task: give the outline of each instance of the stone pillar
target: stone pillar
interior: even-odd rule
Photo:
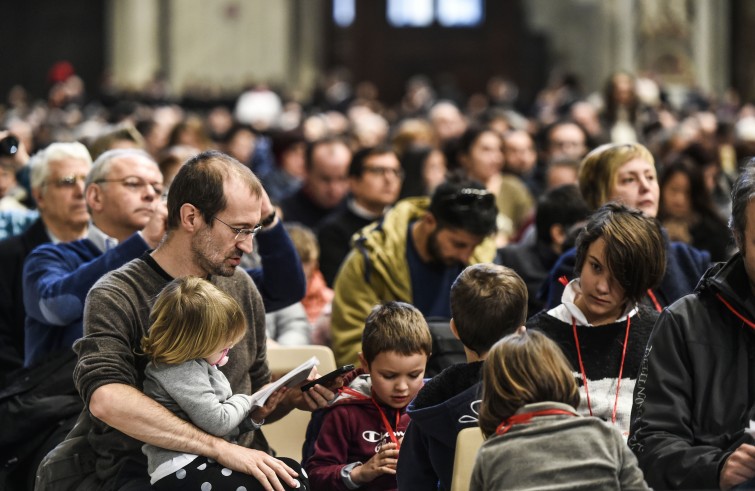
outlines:
[[[107,41],[106,56],[106,68],[112,75],[118,86],[126,87],[140,87],[150,80],[161,67],[158,32],[166,27],[160,25],[159,18],[159,4],[154,0],[108,0],[106,17],[107,32],[111,33]]]

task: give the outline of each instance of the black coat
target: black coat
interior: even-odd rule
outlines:
[[[720,471],[727,457],[742,443],[754,444],[753,439],[743,431],[748,426],[755,399],[755,330],[742,320],[755,321],[755,297],[751,292],[741,255],[737,254],[726,263],[719,263],[708,270],[693,294],[684,297],[666,309],[661,315],[651,335],[635,388],[629,444],[636,455],[649,485],[656,489],[718,489]]]
[[[25,311],[22,292],[22,275],[24,261],[33,249],[40,245],[51,241],[40,217],[22,234],[0,241],[0,303],[0,388],[7,385],[5,379],[7,374],[23,365],[24,353],[24,333]]]

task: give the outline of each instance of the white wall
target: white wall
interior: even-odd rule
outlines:
[[[291,28],[293,17],[290,0],[109,0],[111,43],[108,53],[110,69],[119,85],[142,85],[149,81],[159,67],[165,72],[174,91],[180,93],[190,84],[197,83],[235,90],[250,82],[262,81],[286,83],[290,75],[293,49]]]

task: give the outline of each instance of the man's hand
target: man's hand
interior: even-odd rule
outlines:
[[[354,483],[360,485],[368,483],[374,480],[378,477],[384,474],[388,474],[395,475],[397,462],[399,451],[395,443],[390,443],[382,446],[379,452],[374,455],[370,460],[363,465],[354,468],[351,472],[351,478]]]
[[[268,398],[263,406],[256,409],[249,414],[254,422],[259,422],[267,418],[270,414],[274,412],[278,405],[284,398],[289,389],[284,386],[272,393]],[[273,383],[264,386],[260,389],[261,391]]]
[[[156,199],[154,206],[154,212],[150,220],[141,232],[142,236],[151,249],[155,249],[160,243],[165,233],[167,221],[167,204],[161,199]]]
[[[344,385],[344,378],[339,376],[326,386],[317,384],[306,392],[302,392],[299,390],[291,392],[299,392],[302,397],[292,399],[293,406],[304,411],[313,411],[320,408],[328,407],[331,402],[335,399],[337,395],[335,391]],[[314,367],[306,381],[301,384],[303,385],[317,379],[320,375]],[[295,394],[297,397],[299,394]]]
[[[260,210],[260,220],[262,221],[267,218],[276,210],[271,201],[267,193],[263,188],[261,193],[260,200],[261,207]],[[277,224],[279,220],[277,215],[272,222],[264,227],[265,230],[269,229],[273,227]]]
[[[755,477],[755,446],[747,444],[742,444],[728,457],[722,469],[719,482],[721,490],[727,490],[736,485]]]
[[[215,460],[227,468],[251,475],[259,481],[266,491],[284,491],[280,481],[282,480],[294,488],[301,486],[295,478],[299,475],[283,462],[261,451],[250,449],[229,443],[219,451]]]

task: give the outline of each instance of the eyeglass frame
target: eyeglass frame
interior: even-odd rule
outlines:
[[[84,174],[70,174],[57,179],[51,180],[46,180],[43,184],[44,186],[52,184],[57,188],[72,188],[80,182],[85,183],[87,176]]]
[[[212,219],[216,220],[223,224],[233,231],[236,235],[235,234],[234,240],[239,243],[246,241],[250,236],[253,240],[262,229],[264,227],[260,224],[255,225],[253,228],[242,228],[234,227],[225,222],[216,216],[213,216]],[[239,239],[239,236],[243,234],[243,238]]]
[[[156,195],[161,196],[165,190],[164,184],[155,182],[150,182],[139,176],[127,176],[119,179],[108,179],[104,178],[98,179],[92,182],[93,184],[110,183],[119,183],[128,189],[138,190],[139,189],[146,189],[146,186],[150,186]],[[133,182],[126,182],[130,179],[142,182],[140,184]]]
[[[401,168],[395,168],[380,166],[371,166],[365,165],[362,169],[362,173],[370,173],[376,175],[380,177],[384,177],[389,174],[391,174],[395,177],[402,181],[405,176],[405,171]]]

